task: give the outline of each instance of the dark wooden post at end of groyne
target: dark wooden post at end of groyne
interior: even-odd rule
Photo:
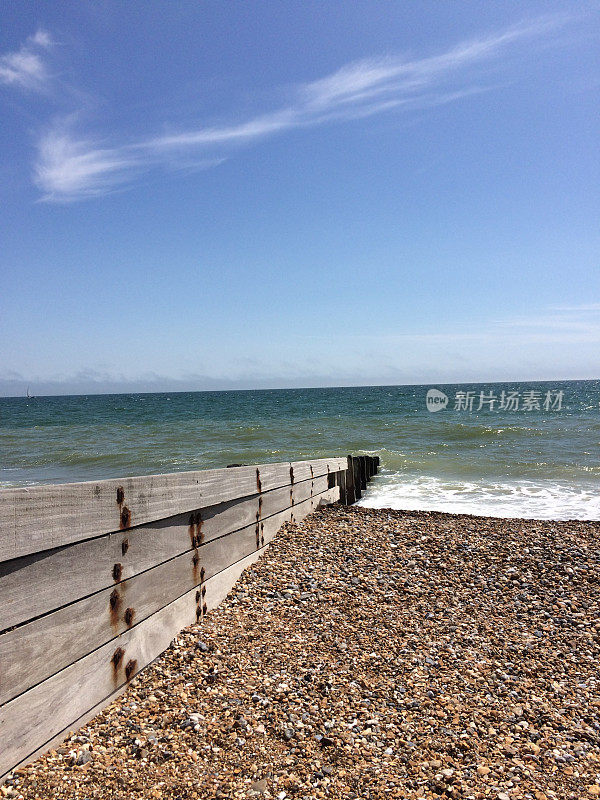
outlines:
[[[378,456],[371,456],[365,455],[357,456],[347,455],[348,465],[347,469],[329,475],[330,488],[339,486],[339,503],[343,505],[351,505],[361,498],[363,490],[367,488],[368,481],[378,472],[380,460]]]

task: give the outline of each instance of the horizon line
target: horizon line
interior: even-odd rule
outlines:
[[[390,384],[386,383],[306,386],[286,387],[277,386],[265,387],[206,389],[139,391],[123,391],[119,392],[109,391],[31,395],[8,395],[0,394],[0,399],[44,399],[52,397],[71,397],[141,395],[176,394],[263,392],[280,391],[301,391],[325,389],[388,388],[419,387],[453,386],[514,384],[533,383],[568,383],[600,381],[600,377],[592,378],[520,379],[460,381],[435,381],[412,383],[398,383]]]

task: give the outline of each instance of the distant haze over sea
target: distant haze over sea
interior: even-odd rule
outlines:
[[[227,466],[231,463],[256,463],[365,452],[381,455],[382,469],[361,502],[367,506],[437,510],[488,515],[545,518],[600,518],[600,380],[509,383],[224,391],[0,398],[0,486],[6,488],[45,482],[67,482]],[[448,397],[447,406],[432,414],[426,407],[426,394],[433,387]],[[513,403],[505,402],[512,391]]]

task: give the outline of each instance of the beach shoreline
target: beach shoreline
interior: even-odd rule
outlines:
[[[244,573],[224,602],[200,623],[183,631],[172,644],[116,701],[57,749],[15,772],[2,789],[6,796],[29,798],[306,798],[435,798],[578,798],[600,796],[600,698],[597,669],[600,658],[600,522],[539,520],[336,506],[317,511],[298,525],[286,525],[260,560]]]

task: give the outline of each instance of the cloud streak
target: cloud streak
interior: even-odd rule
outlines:
[[[51,79],[43,58],[44,51],[50,50],[52,43],[51,36],[45,31],[39,29],[33,36],[29,37],[24,45],[17,51],[6,54],[0,57],[0,83],[31,92],[44,92]]]
[[[551,16],[516,25],[494,34],[464,42],[439,54],[418,59],[388,56],[357,61],[317,80],[298,85],[292,92],[288,103],[281,108],[228,124],[199,127],[157,135],[140,135],[136,140],[116,143],[95,141],[92,136],[77,134],[73,115],[69,121],[55,120],[39,140],[34,170],[34,180],[46,201],[69,202],[114,191],[132,183],[143,173],[155,168],[170,169],[193,163],[200,169],[219,163],[234,150],[297,129],[361,119],[391,111],[433,107],[452,102],[487,89],[477,84],[484,65],[497,65],[510,47],[536,40],[547,40],[547,35],[565,23],[565,17]],[[15,71],[10,80],[32,87],[47,78],[45,67],[32,48],[50,47],[50,38],[41,31],[18,52],[4,57],[11,60],[4,69]]]

